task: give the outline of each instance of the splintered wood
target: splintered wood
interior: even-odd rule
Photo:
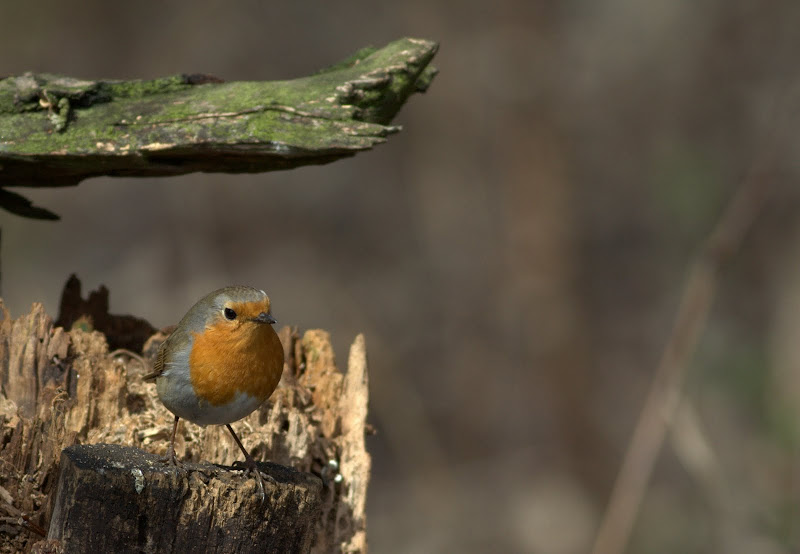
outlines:
[[[152,356],[165,335],[157,332],[144,346],[144,362],[121,352],[110,356],[105,335],[76,327],[68,331],[56,326],[40,304],[34,304],[30,313],[13,320],[0,299],[0,552],[29,551],[48,529],[58,478],[58,463],[63,449],[71,445],[108,443],[136,447],[161,456],[167,451],[173,416],[158,400],[154,384],[141,381]],[[285,327],[279,333],[287,356],[282,382],[269,401],[251,415],[233,425],[244,445],[256,458],[322,476],[321,510],[310,552],[366,552],[365,503],[371,460],[365,446],[368,389],[365,339],[359,335],[351,347],[346,374],[336,368],[329,335],[322,330],[307,331],[301,338],[296,331]],[[181,421],[176,442],[177,456],[187,461],[231,465],[242,456],[224,426],[201,427]]]

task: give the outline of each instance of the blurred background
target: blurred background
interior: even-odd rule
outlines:
[[[587,553],[674,317],[689,263],[755,159],[769,156],[774,193],[733,262],[725,267],[710,322],[688,371],[684,412],[693,423],[668,437],[638,516],[629,553],[780,553],[800,550],[800,340],[800,213],[797,80],[800,4],[793,0],[532,1],[276,2],[41,0],[0,5],[0,74],[51,72],[85,78],[149,78],[200,71],[229,80],[287,79],[307,75],[368,45],[380,46],[407,35],[441,42],[434,64],[441,72],[426,95],[414,96],[395,119],[405,130],[374,150],[330,165],[257,175],[198,175],[158,179],[97,178],[68,189],[17,190],[63,217],[59,223],[37,222],[1,213],[3,298],[16,318],[40,300],[55,317],[64,280],[75,271],[87,290],[108,285],[112,312],[139,315],[158,327],[173,324],[198,297],[219,286],[241,282],[268,290],[280,323],[330,330],[342,365],[355,334],[365,332],[370,360],[373,473],[368,506],[370,547],[377,553],[476,552]]]

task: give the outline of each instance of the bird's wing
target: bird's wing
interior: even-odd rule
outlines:
[[[168,341],[165,341],[158,350],[156,358],[153,365],[153,371],[147,374],[142,377],[143,380],[154,380],[164,372],[165,366],[166,349],[165,346]]]

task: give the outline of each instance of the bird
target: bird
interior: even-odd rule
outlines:
[[[273,327],[277,322],[272,315],[270,300],[265,291],[245,286],[228,286],[209,293],[192,306],[158,350],[152,372],[142,377],[146,380],[155,381],[158,398],[175,415],[166,462],[178,466],[174,446],[178,422],[182,418],[200,425],[225,425],[245,457],[245,465],[255,476],[262,500],[265,496],[263,479],[254,460],[244,447],[230,424],[252,413],[274,392],[281,378],[284,362],[284,351],[279,338]]]

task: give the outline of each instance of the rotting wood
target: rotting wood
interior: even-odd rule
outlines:
[[[137,352],[141,352],[146,341],[158,331],[147,322],[140,318],[127,315],[114,315],[109,313],[109,291],[105,286],[101,286],[95,291],[90,292],[84,300],[81,295],[81,284],[77,276],[73,274],[68,279],[63,289],[60,301],[58,318],[55,325],[69,329],[76,325],[99,331],[105,335],[110,349],[115,350],[119,348]]]
[[[0,515],[24,514],[34,525],[48,529],[62,449],[74,444],[110,443],[136,447],[158,455],[166,453],[173,415],[158,401],[153,384],[141,381],[141,375],[149,369],[128,356],[111,356],[104,334],[77,326],[69,331],[55,326],[40,304],[34,304],[30,313],[12,319],[0,300]],[[267,403],[251,415],[233,425],[248,451],[257,459],[272,462],[326,477],[312,552],[363,552],[366,548],[365,502],[371,460],[363,444],[368,393],[366,354],[363,337],[359,335],[351,348],[348,371],[343,375],[336,367],[327,332],[309,330],[302,335],[285,326],[279,333],[286,352],[286,366],[281,384]],[[242,456],[223,426],[201,427],[181,421],[176,442],[177,455],[190,463],[204,461],[230,466]],[[0,553],[24,551],[42,538],[22,525],[0,523]],[[157,332],[143,348],[149,354],[166,335]],[[328,391],[333,398],[316,403],[312,387]],[[308,368],[320,363],[327,364],[309,383],[306,377]],[[338,464],[339,480],[329,463],[333,459]],[[3,490],[8,491],[11,502],[4,501]],[[319,352],[331,353],[321,359]]]

